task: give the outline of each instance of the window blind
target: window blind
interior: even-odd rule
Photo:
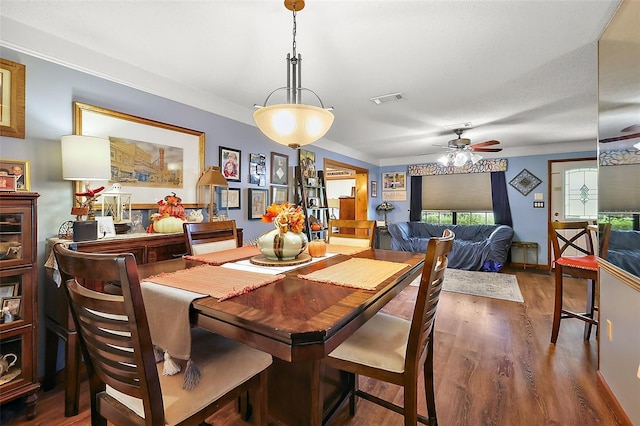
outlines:
[[[607,166],[599,166],[599,181],[601,184],[598,191],[598,197],[599,211],[604,212],[637,212],[640,205],[640,164],[631,164],[627,165]]]
[[[491,180],[491,173],[476,173],[474,174],[459,174],[443,175],[423,176],[422,187],[422,206],[423,210],[479,211],[492,211]]]

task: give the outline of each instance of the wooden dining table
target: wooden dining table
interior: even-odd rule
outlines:
[[[223,301],[210,297],[196,299],[192,304],[192,316],[196,325],[268,353],[275,358],[269,371],[268,386],[269,415],[289,425],[321,425],[335,408],[346,388],[346,378],[338,372],[321,364],[321,360],[353,333],[423,272],[424,255],[410,252],[369,249],[352,256],[338,255],[285,272],[285,278]],[[345,261],[354,257],[405,263],[409,265],[382,282],[373,290],[365,290],[306,280],[299,277]],[[141,279],[154,275],[185,269],[197,263],[182,258],[138,266]]]

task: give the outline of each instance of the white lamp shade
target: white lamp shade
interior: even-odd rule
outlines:
[[[295,148],[313,143],[323,137],[332,125],[334,118],[333,114],[328,110],[315,106],[303,104],[277,104],[260,108],[254,112],[254,119],[259,129],[268,137],[277,143]]]
[[[68,180],[86,181],[99,180],[109,180],[111,176],[111,158],[110,142],[108,139],[78,135],[69,135],[61,137],[63,179]]]

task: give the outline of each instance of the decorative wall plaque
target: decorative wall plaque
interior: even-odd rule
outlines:
[[[520,173],[513,178],[509,183],[511,185],[523,195],[526,196],[536,187],[541,183],[541,180],[524,168]]]

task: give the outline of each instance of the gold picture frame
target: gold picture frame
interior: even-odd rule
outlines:
[[[30,192],[31,188],[30,175],[30,162],[26,160],[8,159],[0,158],[0,175],[16,176],[15,190],[19,192]]]
[[[0,57],[0,93],[1,97],[0,116],[0,136],[11,137],[21,139],[25,139],[25,83],[26,69],[25,65],[4,59]]]
[[[145,186],[135,183],[121,182],[122,192],[132,193],[132,209],[150,209],[158,207],[157,201],[174,192],[180,197],[185,208],[198,208],[197,197],[197,182],[204,169],[205,133],[128,114],[78,102],[73,102],[74,134],[109,138],[112,142],[116,139],[129,141],[135,144],[139,142],[147,142],[179,148],[183,149],[183,178],[179,188],[163,186]],[[83,182],[74,181],[74,193],[82,192]],[[105,183],[96,181],[92,186],[97,188]]]

